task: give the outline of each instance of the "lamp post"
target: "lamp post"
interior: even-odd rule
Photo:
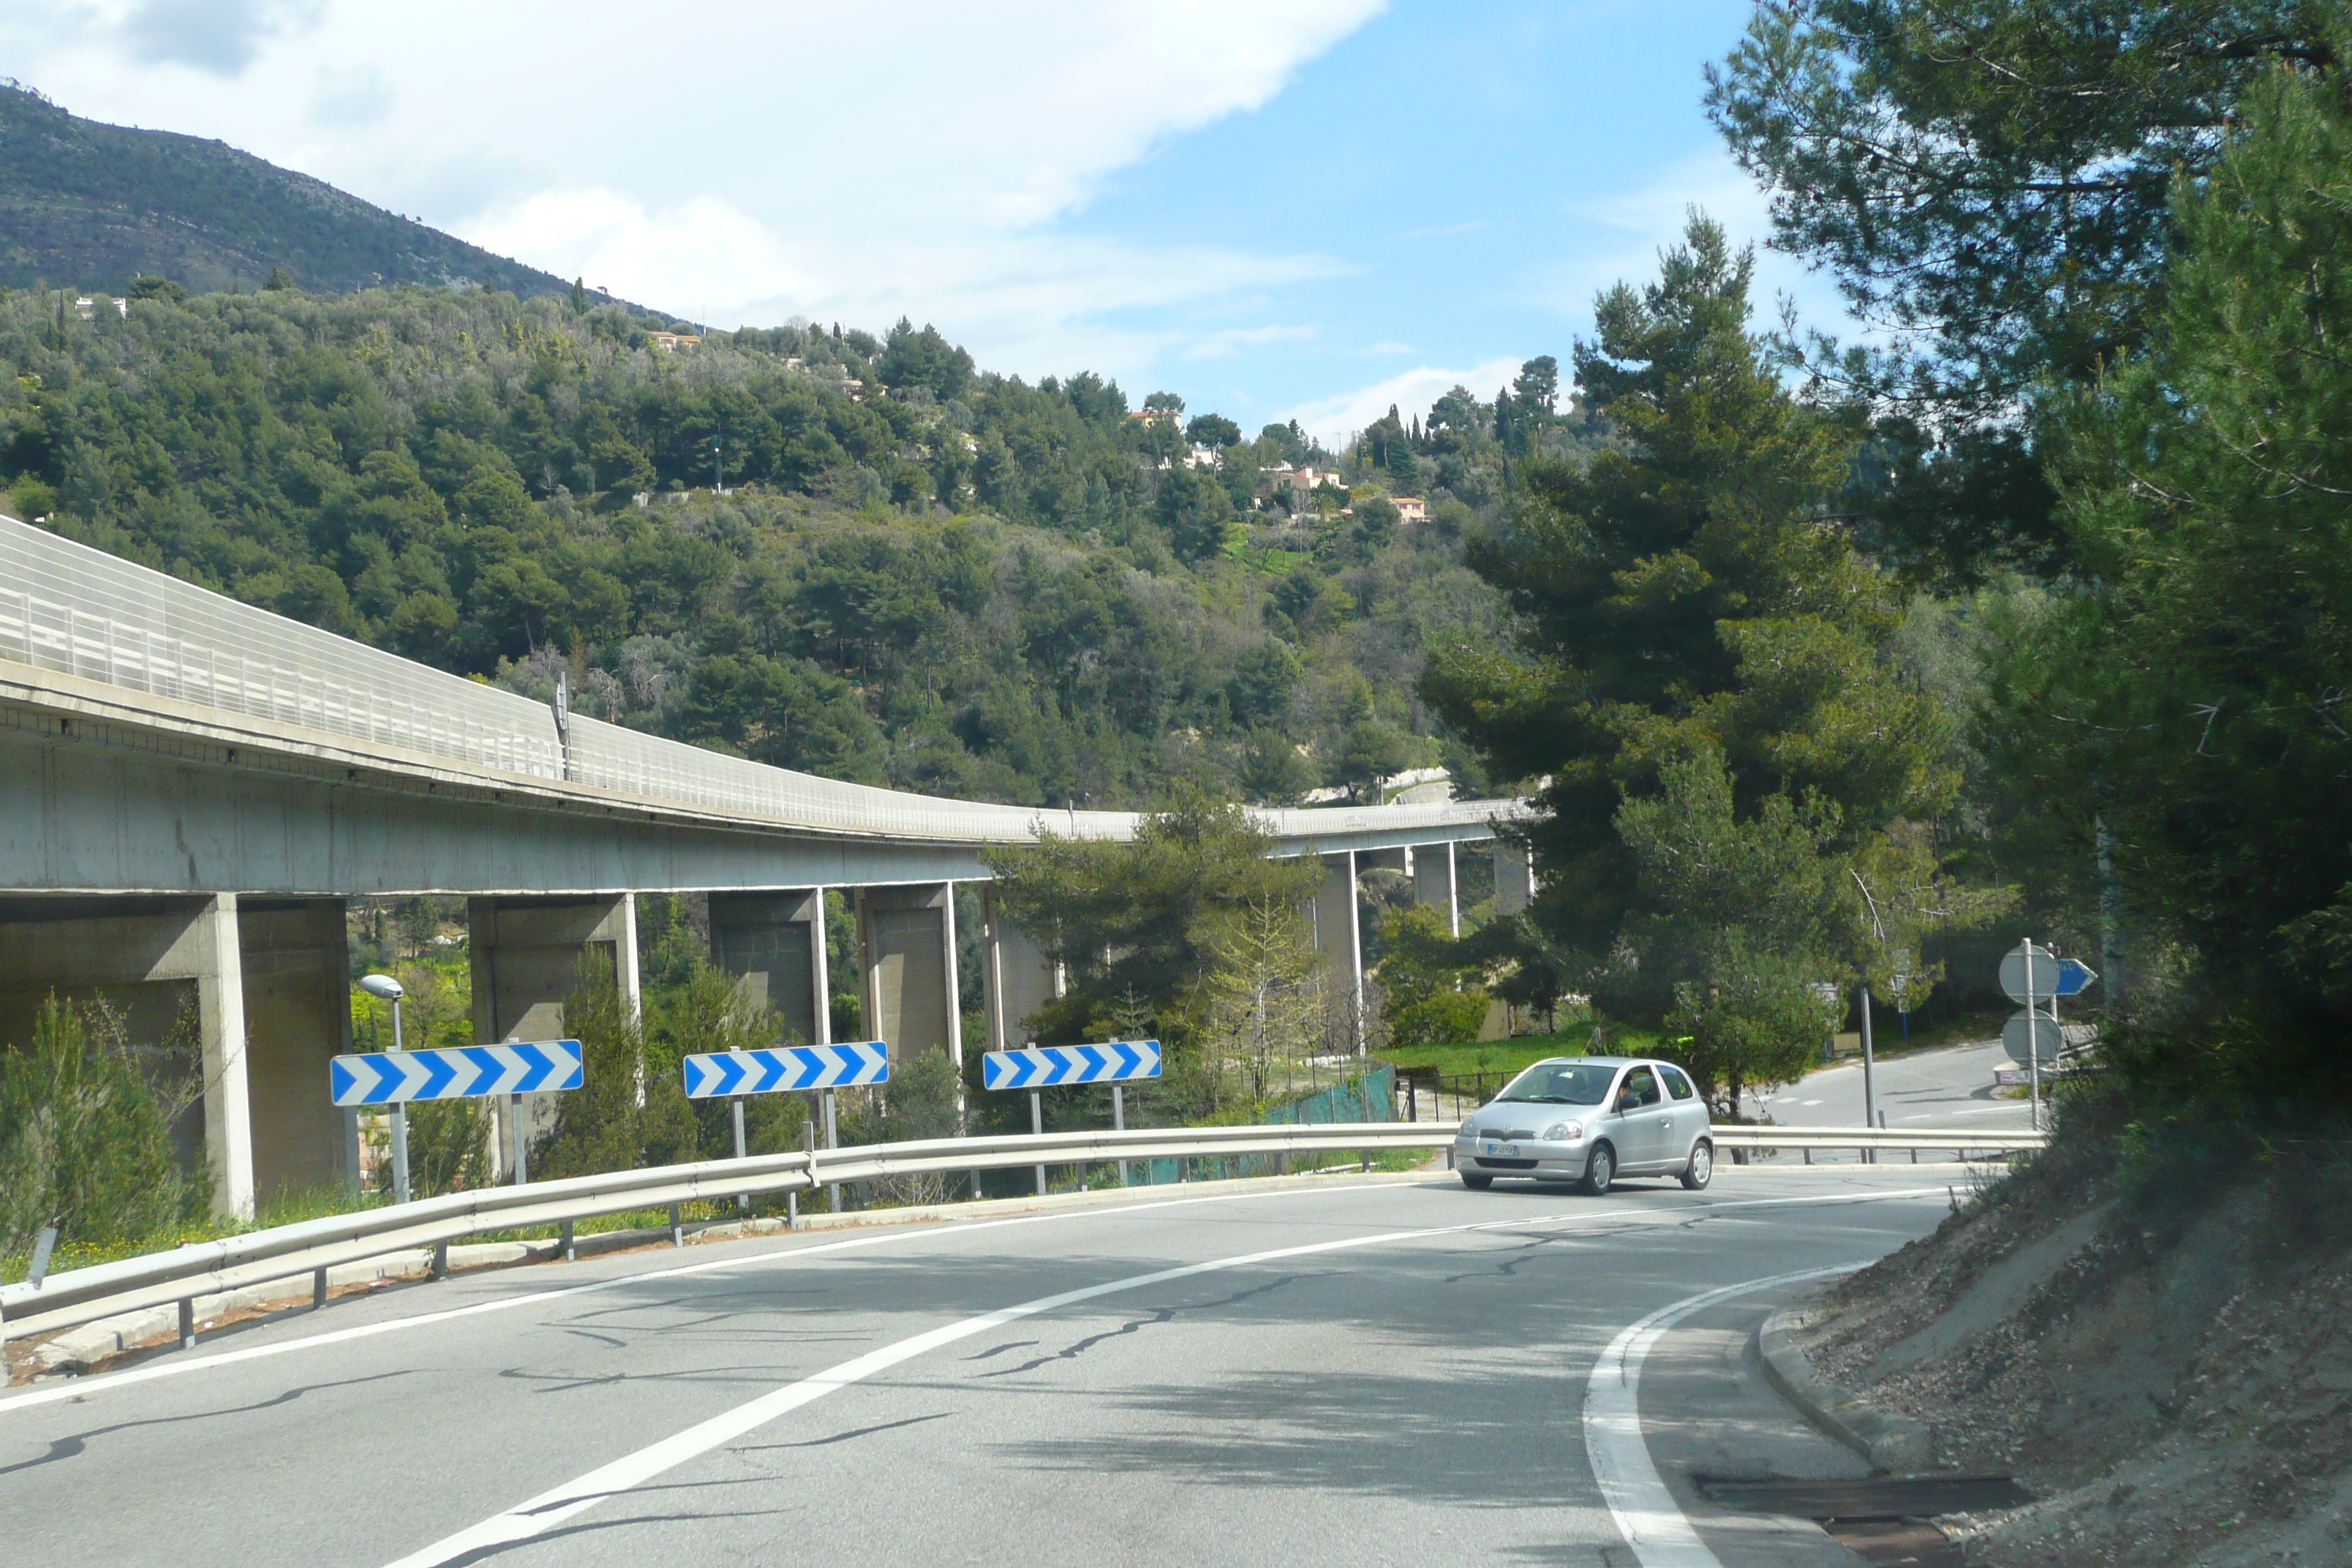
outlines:
[[[393,1108],[393,1145],[395,1200],[404,1205],[411,1197],[405,1102],[396,1102]],[[391,1003],[394,1035],[394,1051],[404,1053],[400,1005],[405,990],[396,979],[383,974],[370,974],[360,979],[360,987],[369,994]]]

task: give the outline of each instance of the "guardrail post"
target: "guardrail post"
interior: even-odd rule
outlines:
[[[680,1205],[673,1202],[668,1208],[669,1226],[674,1247],[682,1247],[683,1242],[682,1222]]]
[[[178,1311],[181,1345],[183,1350],[194,1350],[196,1341],[193,1299],[183,1298],[178,1303]]]
[[[447,1242],[444,1240],[434,1243],[431,1265],[431,1278],[436,1281],[446,1279],[447,1273]]]
[[[315,1269],[313,1277],[312,1307],[314,1310],[323,1308],[328,1299],[328,1269],[322,1267]]]
[[[567,1263],[575,1262],[577,1257],[575,1240],[574,1221],[565,1220],[561,1223],[560,1231],[562,1254]]]

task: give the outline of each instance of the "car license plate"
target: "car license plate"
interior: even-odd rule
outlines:
[[[1519,1155],[1517,1144],[1499,1144],[1490,1142],[1486,1144],[1484,1151],[1486,1154],[1506,1158],[1516,1158]]]

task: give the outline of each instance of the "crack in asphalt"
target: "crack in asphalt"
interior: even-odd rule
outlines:
[[[983,1361],[1015,1349],[1034,1346],[1040,1342],[1034,1339],[1029,1341],[1009,1342],[972,1356],[961,1358],[969,1362]]]
[[[738,1454],[827,1446],[888,1430],[949,1418],[952,1412],[942,1412],[906,1418],[848,1430],[820,1438],[794,1442],[736,1447],[727,1451]]]
[[[1533,1249],[1558,1241],[1573,1239],[1565,1233],[1535,1237],[1508,1249],[1522,1254],[1489,1269],[1483,1269],[1447,1277],[1441,1283],[1449,1285],[1470,1279],[1495,1277],[1516,1278],[1516,1271],[1534,1256]]]
[[[1034,1359],[1018,1366],[1002,1368],[979,1374],[985,1379],[1027,1373],[1057,1361],[1073,1360],[1085,1352],[1107,1341],[1137,1333],[1142,1327],[1171,1322],[1178,1311],[1196,1311],[1229,1306],[1293,1283],[1303,1276],[1288,1274],[1220,1300],[1189,1306],[1158,1308],[1115,1329],[1085,1337],[1060,1352]]]
[[[329,1383],[303,1385],[252,1404],[184,1415],[122,1422],[50,1440],[49,1451],[41,1457],[0,1467],[0,1477],[78,1457],[84,1452],[89,1438],[150,1426],[168,1426],[224,1415],[251,1413],[289,1405],[310,1392],[358,1385],[409,1375],[405,1369]]]

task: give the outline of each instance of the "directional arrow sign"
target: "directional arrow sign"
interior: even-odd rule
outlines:
[[[687,1055],[682,1059],[686,1095],[694,1100],[727,1098],[749,1094],[866,1086],[888,1081],[889,1061],[887,1044],[876,1041]]]
[[[2078,960],[2065,959],[2059,962],[2055,994],[2062,998],[2077,994],[2097,980],[2097,974]]]
[[[986,1054],[983,1058],[983,1086],[989,1089],[1030,1089],[1075,1084],[1118,1081],[1161,1077],[1161,1052],[1159,1041],[1148,1040],[1063,1047],[1030,1047]]]
[[[341,1108],[578,1089],[583,1080],[583,1047],[577,1039],[548,1042],[514,1042],[470,1047],[344,1055],[331,1058],[331,1088],[333,1103]]]

